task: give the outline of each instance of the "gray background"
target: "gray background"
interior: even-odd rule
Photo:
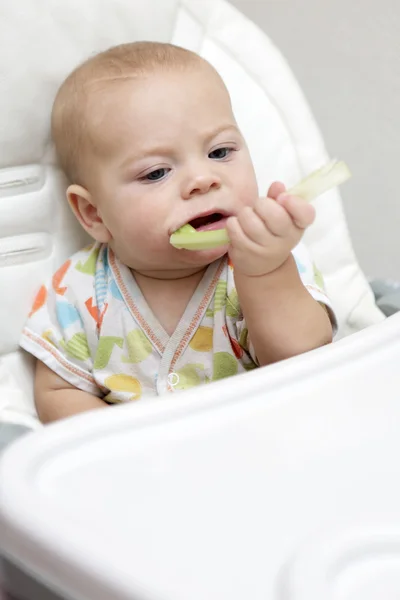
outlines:
[[[229,0],[232,4],[262,28],[287,59],[308,100],[331,156],[347,160],[354,176],[341,190],[353,244],[360,263],[366,275],[387,277],[400,280],[400,163],[400,0]]]

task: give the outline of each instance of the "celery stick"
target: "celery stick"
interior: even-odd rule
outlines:
[[[170,242],[175,248],[193,250],[206,250],[229,244],[229,240],[226,229],[197,232],[191,225],[185,225],[171,235]]]
[[[309,202],[328,190],[341,184],[351,177],[351,173],[348,167],[344,161],[340,161],[332,160],[325,166],[315,171],[291,188],[287,190],[287,194],[296,195],[302,197],[305,201]]]
[[[302,197],[305,201],[309,202],[326,191],[341,184],[351,177],[351,173],[346,163],[342,161],[332,160],[325,166],[315,171],[291,188],[287,190],[287,194],[296,195]],[[171,245],[178,249],[197,250],[206,250],[215,248],[229,244],[229,240],[227,230],[223,229],[197,232],[191,225],[187,224],[182,227],[170,236],[170,241]]]

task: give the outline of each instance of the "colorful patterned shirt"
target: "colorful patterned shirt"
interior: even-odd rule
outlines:
[[[257,361],[248,338],[248,331],[241,310],[234,282],[233,268],[226,256],[211,264],[207,269],[173,334],[168,335],[149,307],[130,269],[122,264],[107,245],[95,243],[75,254],[60,267],[49,284],[40,288],[21,338],[20,345],[72,385],[102,398],[109,404],[153,397],[210,382],[257,368]],[[332,316],[332,308],[324,292],[322,278],[311,262],[305,247],[299,244],[293,252],[302,281],[313,297],[328,307]]]

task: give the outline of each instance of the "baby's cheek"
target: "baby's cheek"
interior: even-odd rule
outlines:
[[[257,186],[253,185],[244,185],[240,191],[239,198],[239,202],[241,207],[249,206],[253,208],[258,196],[258,191]]]
[[[244,170],[241,174],[242,176],[238,178],[237,185],[237,189],[240,202],[242,206],[254,206],[254,204],[259,195],[258,185],[253,170],[250,168]]]

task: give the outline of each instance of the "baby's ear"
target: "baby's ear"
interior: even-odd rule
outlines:
[[[74,184],[69,186],[66,193],[68,201],[76,217],[82,226],[88,233],[92,237],[97,241],[103,243],[107,243],[111,238],[110,233],[103,222],[102,219],[89,191],[85,188],[76,184]]]

